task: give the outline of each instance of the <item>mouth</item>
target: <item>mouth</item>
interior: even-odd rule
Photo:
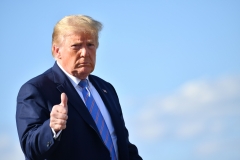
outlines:
[[[78,64],[77,63],[77,67],[79,67],[90,66],[90,63],[86,62]]]

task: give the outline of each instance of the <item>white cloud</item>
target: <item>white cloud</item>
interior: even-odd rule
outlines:
[[[201,157],[201,159],[209,159],[209,157],[210,157],[215,154],[215,155],[219,155],[219,158],[217,159],[239,159],[240,157],[239,148],[240,139],[236,140],[237,139],[226,140],[228,139],[219,139],[217,140],[211,140],[200,142],[194,149],[195,155],[196,153],[197,157]],[[213,159],[212,157],[211,159]]]
[[[215,142],[211,141],[210,142],[206,142],[202,143],[198,146],[197,146],[196,150],[197,154],[205,156],[213,154],[221,150],[221,144],[220,146],[219,142]]]
[[[178,139],[189,139],[204,136],[212,136],[215,134],[220,134],[228,129],[230,121],[240,120],[240,76],[230,76],[228,77],[222,77],[214,80],[204,79],[188,82],[184,84],[171,94],[163,97],[158,97],[154,99],[150,99],[134,117],[132,117],[132,127],[135,131],[137,135],[147,141],[155,141],[164,138],[168,135]]]
[[[230,110],[224,105],[228,104],[232,104],[232,100],[240,97],[240,77],[227,77],[216,80],[200,80],[196,81],[188,82],[180,87],[180,89],[176,90],[175,93],[164,98],[159,101],[159,106],[158,108],[162,111],[167,112],[170,114],[186,114],[194,112],[195,113],[201,111],[209,110],[219,108],[217,109]],[[238,109],[238,114],[240,111]],[[231,106],[234,107],[236,106]]]
[[[199,133],[203,132],[204,128],[204,124],[200,122],[191,122],[189,123],[185,123],[180,125],[180,127],[176,130],[176,134],[180,137],[185,138],[191,137],[197,135]]]

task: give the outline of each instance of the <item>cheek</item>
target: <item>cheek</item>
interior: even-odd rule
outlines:
[[[71,58],[72,58],[75,63],[80,62],[81,58],[80,54],[76,53],[74,54],[73,54]]]
[[[95,65],[96,59],[96,54],[93,58],[93,61]]]
[[[62,56],[62,61],[64,61],[65,65],[66,65],[72,68],[73,67],[74,67],[78,60],[78,59],[77,55],[72,54],[68,52],[68,54],[65,54],[63,58]]]
[[[96,52],[92,52],[94,53],[91,55],[91,58],[94,64],[95,64],[96,60]]]

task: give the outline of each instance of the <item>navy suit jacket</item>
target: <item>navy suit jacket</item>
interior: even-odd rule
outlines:
[[[91,116],[84,103],[67,77],[55,62],[54,66],[42,74],[25,83],[21,88],[18,95],[17,100],[16,120],[18,133],[21,146],[27,160],[96,160],[110,160],[110,154],[108,150],[105,146],[102,140],[96,125]],[[125,126],[121,108],[117,94],[113,86],[109,83],[93,75],[89,75],[89,79],[100,95],[111,117],[112,121],[117,137],[117,141],[119,160],[137,160],[142,159],[138,154],[136,146],[130,143],[128,137],[128,132]],[[68,114],[67,127],[62,132],[59,138],[55,140],[50,126],[50,113],[53,106],[60,103],[60,95],[64,92],[68,97]]]

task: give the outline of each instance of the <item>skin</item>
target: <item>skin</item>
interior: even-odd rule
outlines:
[[[84,32],[72,32],[72,33],[66,36],[65,37],[62,43],[58,45],[57,44],[53,44],[54,57],[63,68],[65,71],[74,76],[80,79],[86,79],[86,78],[94,69],[96,61],[97,40],[91,34]],[[67,96],[64,92],[61,95],[61,103],[57,105],[54,105],[50,114],[50,126],[57,134],[57,132],[66,128],[66,124],[68,116]]]

